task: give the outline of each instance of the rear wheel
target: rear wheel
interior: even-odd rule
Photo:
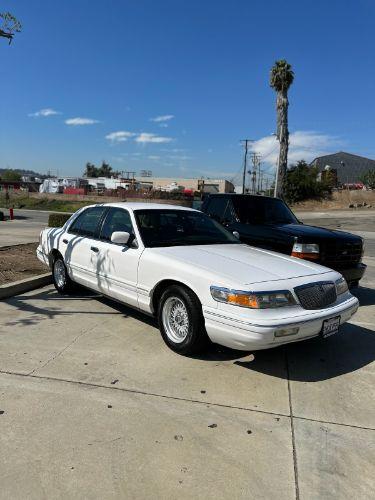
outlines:
[[[67,271],[65,264],[61,256],[57,256],[53,261],[52,270],[53,283],[57,291],[62,294],[67,294],[72,292],[74,288],[74,282],[70,278]]]
[[[204,327],[204,322],[201,305],[197,297],[191,290],[179,285],[173,285],[164,291],[161,297],[158,309],[158,319],[160,331],[164,341],[173,351],[186,355],[197,353],[203,350],[208,345],[208,337]]]

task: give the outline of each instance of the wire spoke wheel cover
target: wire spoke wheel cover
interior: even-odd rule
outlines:
[[[190,322],[187,309],[183,301],[177,297],[174,296],[167,298],[163,306],[162,315],[162,320],[165,332],[171,341],[175,343],[182,343],[186,338],[189,332],[190,326]]]
[[[59,258],[55,263],[53,272],[55,281],[57,285],[59,288],[63,288],[65,286],[66,282],[66,272],[64,264]]]

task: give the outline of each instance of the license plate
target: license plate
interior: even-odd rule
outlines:
[[[340,321],[340,316],[336,316],[338,317],[331,318],[324,321],[323,322],[322,332],[321,333],[323,338],[326,338],[337,333],[339,331]]]

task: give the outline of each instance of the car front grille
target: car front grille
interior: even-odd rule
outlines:
[[[332,282],[318,282],[307,285],[297,286],[294,290],[300,302],[301,306],[305,309],[311,310],[322,309],[334,303],[337,299],[336,288],[335,284]]]
[[[362,254],[362,242],[354,243],[343,243],[339,241],[337,242],[332,242],[322,245],[321,252],[321,262],[328,267],[335,268],[341,268],[353,264],[360,262]]]

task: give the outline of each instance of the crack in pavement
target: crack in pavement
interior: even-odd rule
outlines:
[[[153,397],[172,400],[188,402],[204,405],[208,405],[212,406],[246,411],[273,416],[280,417],[290,418],[292,415],[279,412],[275,412],[250,408],[227,404],[210,402],[206,400],[205,401],[150,392],[134,389],[124,388],[113,385],[107,385],[61,378],[24,373],[0,370],[0,374],[12,376],[17,376],[27,378],[72,384],[82,386],[99,388],[100,389],[113,390]],[[334,425],[351,428],[355,428],[365,430],[375,431],[375,428],[344,423],[321,420],[312,418],[293,415],[294,420],[301,420],[324,424],[330,425]]]
[[[91,326],[84,330],[78,335],[60,351],[54,355],[49,359],[41,366],[36,367],[27,374],[27,375],[31,376],[36,372],[42,369],[47,366],[50,362],[55,360],[56,359],[68,349],[79,339],[87,333],[92,330],[93,326]]]
[[[289,405],[290,416],[291,434],[292,441],[293,459],[294,470],[295,488],[295,492],[296,500],[299,500],[300,496],[299,492],[298,471],[297,456],[295,436],[293,411],[291,391],[289,366],[287,350],[285,350],[285,359],[287,378],[288,393]]]

